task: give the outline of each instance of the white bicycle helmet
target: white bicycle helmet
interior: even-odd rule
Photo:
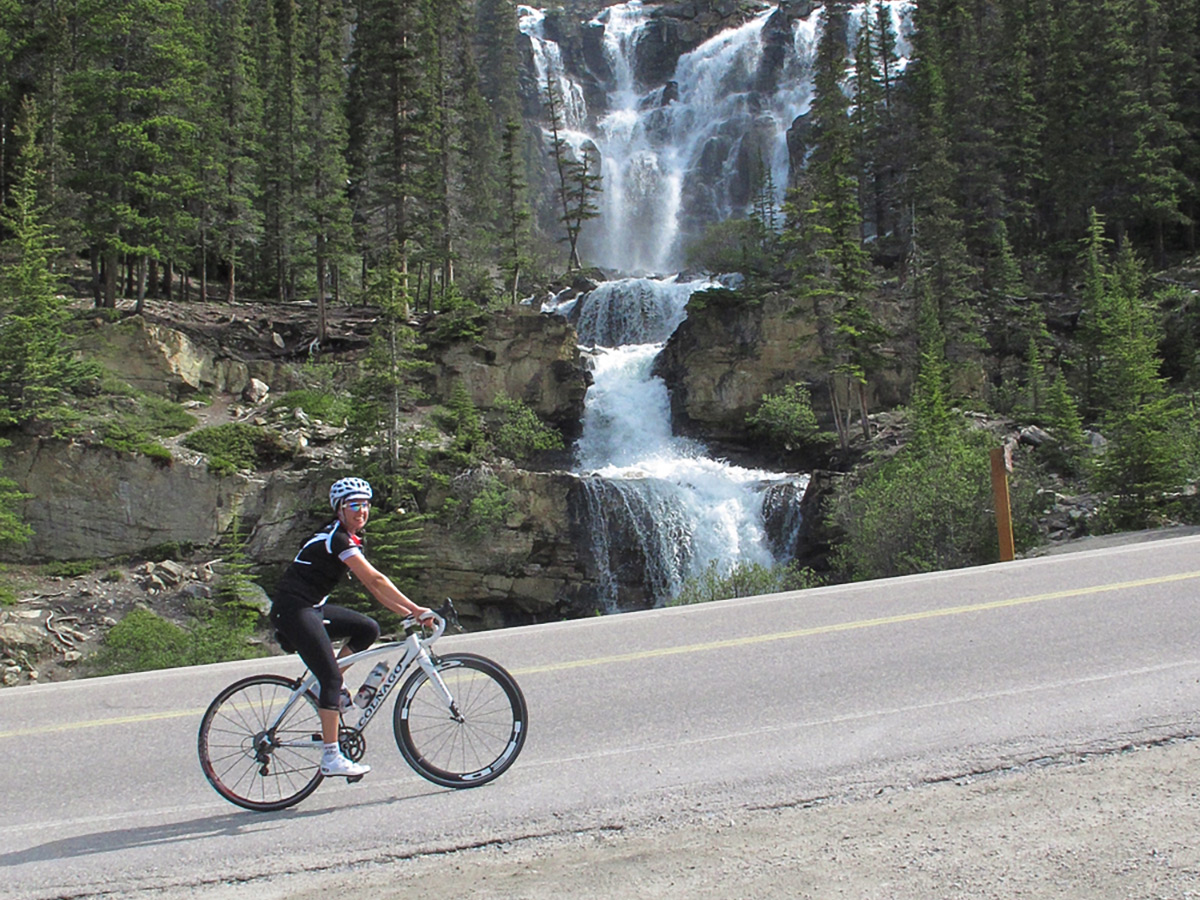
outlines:
[[[355,477],[346,477],[336,481],[330,486],[329,496],[331,507],[336,512],[342,503],[351,499],[363,499],[370,500],[373,495],[372,488],[366,480]]]

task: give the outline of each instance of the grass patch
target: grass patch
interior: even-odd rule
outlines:
[[[194,427],[198,420],[178,404],[165,398],[132,390],[129,385],[110,375],[102,384],[102,395],[81,401],[69,417],[63,417],[57,430],[59,436],[65,438],[93,434],[101,446],[123,453],[141,454],[164,466],[171,465],[172,455],[159,439],[176,435]]]
[[[258,621],[258,612],[239,604],[226,604],[196,616],[185,625],[178,625],[147,609],[141,608],[133,610],[108,632],[90,667],[95,675],[108,675],[207,664],[217,662],[266,656],[266,650],[249,643]]]
[[[42,576],[49,577],[76,578],[92,573],[107,563],[101,560],[93,559],[56,561],[45,563],[38,568]]]
[[[306,388],[288,392],[272,404],[272,409],[284,409],[289,410],[299,408],[309,417],[327,423],[340,423],[348,417],[351,411],[351,404],[345,395],[317,389]]]
[[[208,469],[216,474],[225,475],[276,463],[289,457],[290,453],[278,434],[256,426],[236,422],[202,428],[188,435],[183,442],[185,446],[208,456]]]

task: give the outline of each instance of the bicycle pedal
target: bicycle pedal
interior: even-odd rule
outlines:
[[[350,784],[355,783],[363,779],[363,775],[358,775],[356,776],[347,776],[346,779],[347,783]]]

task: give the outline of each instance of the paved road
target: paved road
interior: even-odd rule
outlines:
[[[1054,755],[1200,733],[1200,538],[1190,537],[946,573],[443,639],[441,648],[482,652],[516,673],[531,705],[531,736],[517,765],[491,786],[462,792],[445,791],[416,777],[398,755],[385,716],[367,732],[374,771],[357,786],[328,782],[296,809],[260,815],[229,806],[207,786],[195,761],[195,732],[204,707],[220,686],[252,671],[296,671],[295,659],[275,659],[0,691],[0,859],[6,896],[24,900],[216,883],[363,860],[377,861],[536,835],[598,830],[709,810],[796,804],[993,769]]]

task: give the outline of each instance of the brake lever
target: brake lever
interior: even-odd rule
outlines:
[[[447,630],[452,628],[457,632],[461,632],[464,630],[459,620],[457,612],[450,598],[446,598],[444,604],[438,609],[434,611],[447,622]]]

